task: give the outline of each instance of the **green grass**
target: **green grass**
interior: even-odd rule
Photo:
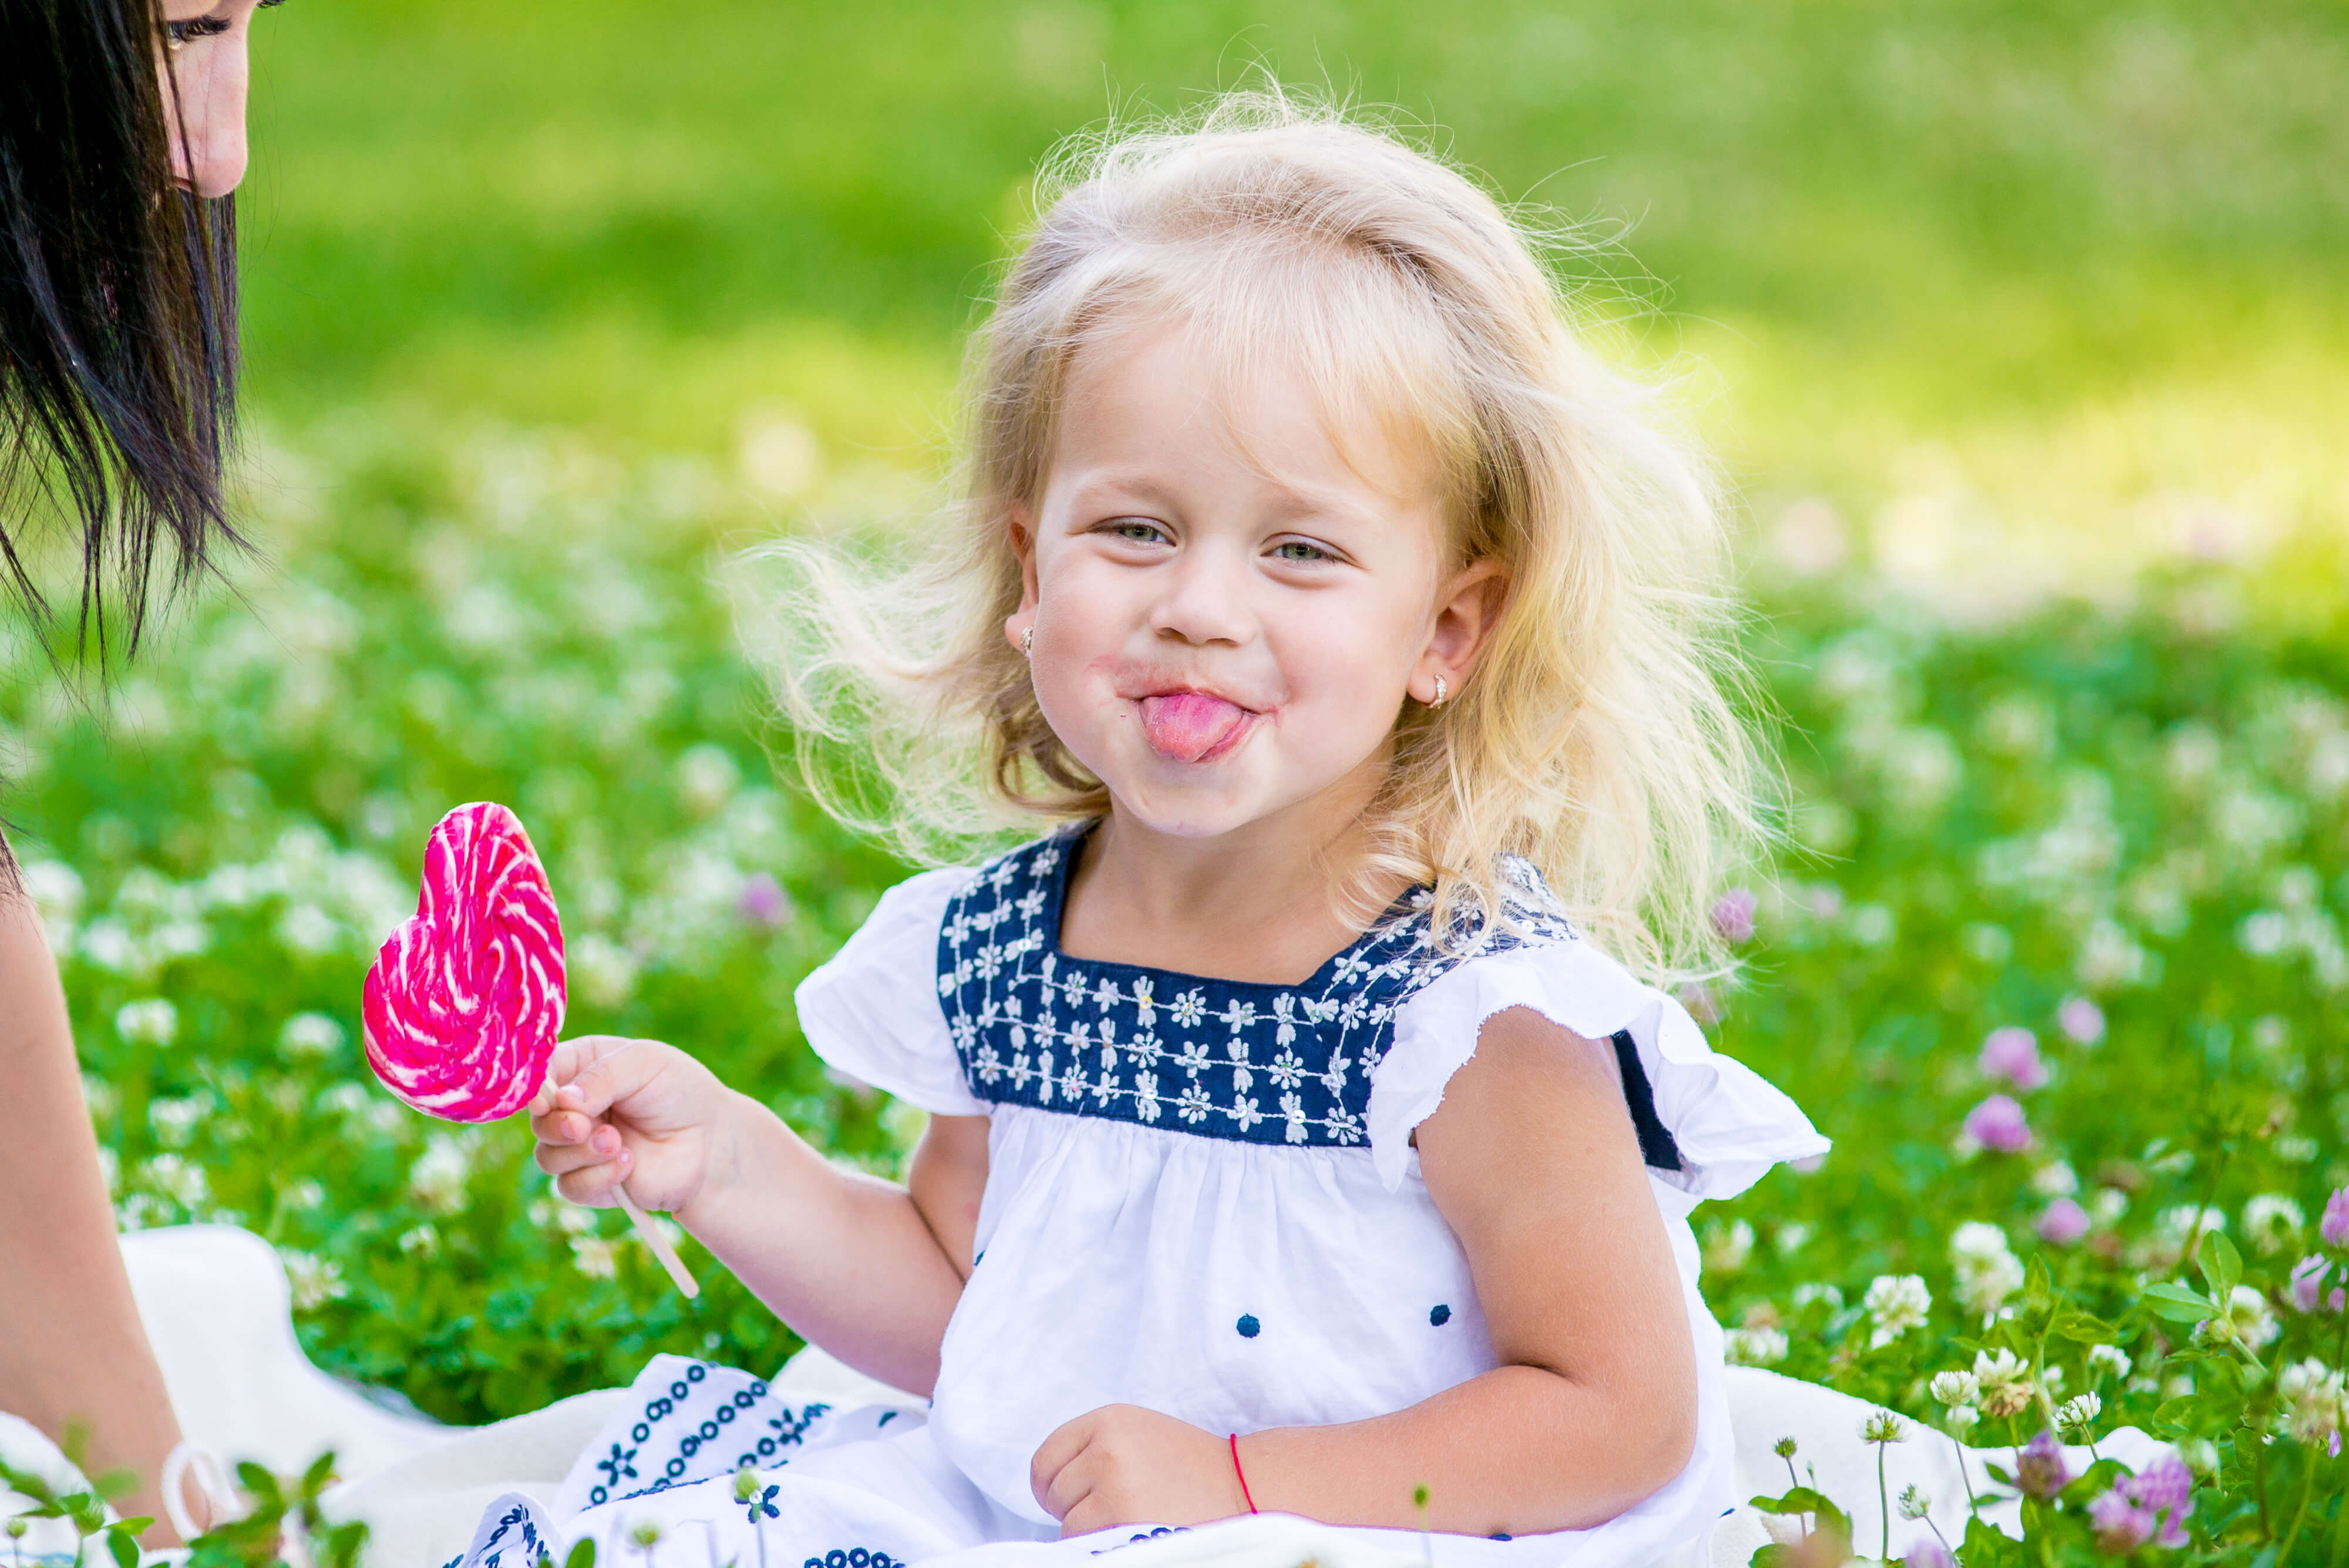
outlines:
[[[2244,1425],[2289,1421],[2272,1372],[2312,1356],[2340,1366],[2339,1319],[2289,1311],[2284,1280],[2349,1168],[2349,1069],[2333,952],[2349,901],[2349,631],[2337,601],[2349,523],[2349,14],[2333,5],[1760,5],[1417,6],[896,5],[295,3],[259,20],[255,172],[243,202],[261,566],[156,640],[101,720],[74,707],[21,641],[0,650],[11,815],[51,901],[95,1108],[128,1223],[230,1215],[271,1237],[297,1270],[303,1343],[322,1364],[473,1422],[623,1379],[661,1348],[771,1367],[795,1342],[701,1252],[705,1301],[687,1307],[616,1223],[549,1207],[516,1126],[453,1137],[373,1092],[354,1041],[359,978],[436,816],[462,799],[507,800],[546,853],[574,946],[574,1025],[674,1039],[842,1156],[892,1169],[919,1119],[821,1071],[799,1036],[788,997],[903,868],[831,826],[767,769],[763,706],[726,613],[727,550],[775,530],[903,518],[937,471],[959,345],[1056,138],[1274,72],[1396,110],[1495,184],[1626,238],[1568,260],[1618,353],[1680,379],[1752,513],[1756,654],[1782,732],[1804,847],[1778,867],[1719,1038],[1798,1096],[1838,1148],[1700,1220],[1713,1309],[1782,1367],[1930,1417],[1924,1377],[2006,1342],[2086,1386],[2084,1334],[2129,1350],[2104,1414],[2209,1446],[2198,1551],[2259,1568],[2303,1480],[2318,1511],[2285,1563],[2339,1563],[2342,1462]],[[2199,1344],[2142,1293],[2184,1269],[2175,1214],[2211,1203],[2282,1328],[2253,1357]],[[1959,1124],[1989,1091],[1974,1054],[1999,1025],[2036,1030],[2054,1079],[2024,1101],[2039,1142],[2029,1155],[1964,1154]],[[2040,1271],[2000,1325],[1961,1309],[1953,1230],[1986,1220]],[[1872,1278],[1916,1272],[1936,1298],[1930,1322],[1878,1346],[1859,1301]],[[2067,1182],[2104,1218],[2078,1247],[2039,1247],[2031,1228]],[[2093,1047],[2060,1042],[2056,1007],[2093,994],[2110,1027]],[[741,918],[740,888],[771,876],[796,911],[772,928]],[[2088,1553],[2076,1506],[2041,1521],[2053,1552]],[[2263,1194],[2298,1205],[2298,1235],[2252,1233]]]

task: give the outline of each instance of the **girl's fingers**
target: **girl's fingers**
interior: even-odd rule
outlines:
[[[534,1137],[541,1144],[567,1145],[587,1142],[604,1124],[582,1112],[572,1110],[557,1110],[543,1116],[533,1116],[531,1126]]]
[[[623,1152],[616,1141],[607,1144],[599,1139],[566,1144],[541,1144],[535,1151],[536,1163],[543,1171],[552,1175],[561,1175],[617,1159]]]
[[[558,1111],[576,1111],[598,1117],[613,1106],[646,1085],[658,1074],[662,1064],[662,1053],[633,1049],[640,1043],[596,1037],[589,1043],[605,1046],[568,1082],[557,1088],[554,1104]]]
[[[623,1183],[627,1173],[624,1161],[608,1160],[556,1177],[554,1186],[559,1195],[568,1201],[583,1207],[608,1207],[614,1203],[613,1190]]]
[[[545,1075],[528,1108],[534,1119],[554,1109],[560,1090],[604,1055],[630,1043],[620,1037],[588,1034],[559,1042],[551,1054]]]
[[[1081,1417],[1061,1426],[1047,1438],[1032,1457],[1030,1470],[1031,1493],[1039,1503],[1056,1518],[1063,1517],[1072,1498],[1066,1498],[1056,1504],[1055,1498],[1064,1490],[1063,1474],[1090,1442],[1091,1428],[1089,1417]]]

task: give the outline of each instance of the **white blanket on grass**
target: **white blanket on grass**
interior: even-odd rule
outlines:
[[[450,1428],[387,1408],[310,1365],[292,1333],[289,1288],[273,1249],[258,1238],[230,1227],[193,1226],[132,1233],[122,1241],[135,1293],[186,1438],[232,1462],[250,1459],[285,1473],[333,1448],[341,1481],[329,1496],[330,1513],[369,1522],[368,1568],[438,1568],[467,1548],[486,1504],[508,1491],[551,1499],[591,1437],[615,1412],[626,1390],[592,1391],[485,1428]],[[1772,1450],[1781,1438],[1795,1438],[1805,1477],[1852,1514],[1857,1551],[1869,1553],[1882,1540],[1876,1452],[1858,1434],[1872,1407],[1833,1390],[1754,1369],[1731,1368],[1729,1384],[1740,1495],[1778,1494],[1787,1488],[1787,1467]],[[1362,1536],[1269,1514],[1234,1521],[1133,1546],[1120,1552],[1132,1568],[1171,1568],[1206,1562],[1243,1568],[1288,1568],[1311,1558],[1330,1568],[1388,1568],[1390,1560],[1361,1546]],[[2012,1463],[2006,1449],[1963,1449],[1944,1436],[1912,1423],[1907,1439],[1885,1454],[1887,1490],[1895,1500],[1910,1484],[1931,1500],[1930,1518],[1952,1542],[1961,1535],[1968,1505],[1961,1463],[1977,1491],[1986,1487],[1985,1462]],[[810,1348],[771,1379],[776,1392],[841,1407],[911,1400]],[[1761,1515],[1743,1505],[1723,1518],[1705,1542],[1677,1557],[1670,1568],[1740,1568],[1768,1537]],[[71,1467],[27,1425],[0,1414],[0,1458],[66,1480]],[[2100,1439],[2099,1453],[2137,1469],[2162,1450],[2146,1433],[2124,1428]],[[975,1548],[926,1568],[1019,1568],[1023,1545]],[[1926,1521],[1894,1519],[1889,1536],[1894,1559],[1930,1532]],[[1414,1542],[1392,1554],[1392,1568],[1444,1557],[1440,1535],[1426,1552]],[[27,1556],[70,1546],[36,1532],[24,1542]],[[1983,1514],[2012,1533],[2018,1517],[2012,1502]],[[2085,1449],[2068,1454],[2075,1471],[2089,1462]],[[0,1497],[0,1516],[22,1507]]]

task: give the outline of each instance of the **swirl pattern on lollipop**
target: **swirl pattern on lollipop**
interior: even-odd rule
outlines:
[[[451,810],[433,830],[426,852],[418,911],[387,939],[366,979],[363,1011],[365,1047],[371,1068],[396,1096],[426,1114],[462,1122],[486,1122],[507,1116],[528,1102],[543,1080],[564,1021],[566,1001],[564,943],[548,879],[517,817],[502,805],[475,802]]]

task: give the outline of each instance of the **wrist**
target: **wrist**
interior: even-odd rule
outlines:
[[[1255,1498],[1241,1452],[1241,1438],[1237,1434],[1231,1434],[1226,1441],[1232,1495],[1237,1506],[1232,1511],[1234,1514],[1259,1512],[1261,1508]]]
[[[741,1184],[747,1159],[743,1143],[751,1131],[744,1112],[763,1110],[738,1091],[726,1090],[719,1099],[708,1127],[701,1177],[688,1200],[671,1212],[675,1220],[715,1251]]]

